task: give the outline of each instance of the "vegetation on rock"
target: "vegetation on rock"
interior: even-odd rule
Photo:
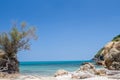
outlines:
[[[95,56],[95,58],[99,58],[100,55],[104,48],[101,48],[97,53]]]
[[[27,27],[26,23],[24,21],[20,26],[20,28],[18,28],[16,24],[13,25],[11,30],[8,32],[4,32],[0,34],[0,49],[4,51],[5,53],[0,59],[0,72],[15,73],[19,72],[19,61],[17,59],[17,53],[22,50],[29,50],[30,48],[30,43],[29,43],[31,39],[35,39],[37,38],[35,34],[35,28],[33,27]],[[2,53],[2,52],[0,53],[1,55]]]
[[[97,53],[94,57],[96,58],[100,58],[101,54],[104,49],[104,47],[102,47]],[[120,34],[116,36],[111,40],[111,42],[115,42],[120,41]]]
[[[114,37],[112,41],[120,41],[120,34],[118,35],[115,37]]]

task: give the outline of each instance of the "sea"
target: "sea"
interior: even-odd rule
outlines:
[[[88,61],[39,61],[25,62],[20,62],[20,73],[26,75],[33,75],[48,76],[53,76],[56,71],[60,69],[65,69],[63,70],[71,71],[71,72],[79,69],[82,64],[86,62],[90,62],[94,64],[95,63],[91,60],[86,60]]]

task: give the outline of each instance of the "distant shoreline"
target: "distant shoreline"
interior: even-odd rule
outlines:
[[[59,63],[57,62],[62,63],[62,62],[66,63],[79,62],[95,62],[92,60],[72,60],[74,61],[70,60],[72,61],[69,60],[67,61],[20,61],[20,64],[27,64],[32,63],[30,64],[35,63]]]

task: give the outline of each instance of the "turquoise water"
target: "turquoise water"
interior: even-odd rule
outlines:
[[[60,69],[64,69],[70,71],[74,71],[78,69],[82,63],[87,62],[93,62],[91,61],[46,61],[44,62],[20,62],[20,72],[23,74],[29,74],[34,75],[32,74],[36,75],[49,76],[55,75],[54,74],[55,72]]]

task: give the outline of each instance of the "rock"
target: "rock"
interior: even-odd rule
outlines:
[[[94,75],[88,72],[82,71],[77,72],[79,73],[73,73],[72,76],[73,79],[83,79],[93,77]]]
[[[120,71],[116,70],[107,70],[106,73],[108,76],[120,74]]]
[[[89,63],[85,63],[80,67],[81,68],[74,72],[69,72],[65,70],[59,70],[55,73],[54,77],[64,77],[74,79],[83,79],[93,77],[96,72],[95,70],[95,66],[93,64]]]
[[[112,69],[115,70],[120,70],[120,62],[113,62],[111,65]]]
[[[114,45],[114,42],[111,42],[107,43],[107,45],[105,45],[104,49],[101,54],[104,55],[106,55]]]
[[[91,69],[95,69],[95,66],[91,63],[84,63],[80,68],[80,70],[86,70]]]
[[[112,48],[108,54],[106,54],[105,59],[105,64],[108,69],[112,69],[119,70],[120,69],[120,65],[118,65],[120,61],[120,50],[119,52],[116,48]],[[118,66],[115,66],[116,65]]]
[[[68,72],[68,71],[61,69],[62,70],[58,70],[54,75],[54,77],[61,76],[69,73]]]
[[[13,61],[11,62],[10,62],[6,60],[2,59],[1,61],[0,59],[0,72],[12,73],[16,73],[16,65]]]
[[[79,73],[84,72],[85,74],[90,76],[97,75],[106,75],[106,70],[104,69],[96,69],[94,65],[91,63],[87,63],[83,65],[82,65],[78,71],[75,72]],[[89,73],[89,74],[88,75],[88,73]]]
[[[91,63],[84,63],[84,65],[83,63],[81,67],[80,65],[80,67],[77,71],[71,72],[69,72],[65,70],[59,70],[55,73],[54,77],[58,78],[56,79],[65,80],[76,80],[88,78],[94,77],[99,75],[100,76],[105,76],[107,72],[107,70],[105,69],[96,69],[94,65]]]
[[[80,69],[79,69],[73,73],[72,74],[72,78],[77,79],[82,79],[89,78],[95,76],[96,71],[95,66],[91,63],[84,63],[84,65],[83,63],[81,67],[80,65]]]
[[[8,57],[8,53],[7,55],[4,50],[0,49],[0,72],[5,72],[10,74],[13,73],[18,73],[19,71],[19,61],[18,63],[17,57],[12,56],[14,57]]]
[[[104,69],[98,69],[100,70],[96,70],[95,75],[105,76],[107,71]]]
[[[97,60],[96,65],[104,65],[104,61],[98,61]]]
[[[94,65],[91,63],[85,63],[85,64],[81,66],[79,70],[77,72],[81,71],[85,71],[89,72],[93,74],[95,74],[96,70]]]
[[[116,80],[120,80],[120,74],[115,74],[117,75],[108,76],[109,79]]]
[[[115,37],[114,37],[112,41],[111,41],[107,44],[101,49],[99,50],[94,59],[96,59],[96,63],[102,65],[106,67],[106,68],[112,70],[110,69],[115,70],[120,70],[120,64],[119,66],[120,62],[120,35],[119,35]]]

